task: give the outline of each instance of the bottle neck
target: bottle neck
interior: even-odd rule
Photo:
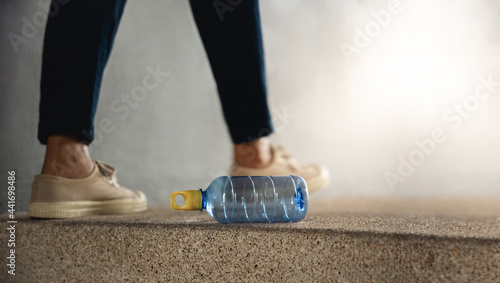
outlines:
[[[206,209],[206,205],[207,201],[206,191],[204,191],[200,189],[201,193],[202,201],[202,206],[200,211],[204,211],[202,210]]]

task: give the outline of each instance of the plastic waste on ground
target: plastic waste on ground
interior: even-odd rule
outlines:
[[[296,222],[304,219],[308,210],[309,197],[306,182],[299,176],[291,175],[289,176],[222,176],[214,179],[205,191],[197,190],[178,191],[171,194],[170,203],[172,208],[178,210],[205,210],[217,221],[221,223],[251,223],[274,222]],[[180,206],[176,204],[175,199],[179,194],[184,198],[184,205]]]

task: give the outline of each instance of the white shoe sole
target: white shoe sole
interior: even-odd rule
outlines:
[[[120,199],[105,201],[78,201],[56,202],[33,202],[29,204],[28,211],[28,216],[36,218],[70,218],[86,216],[112,214],[123,214],[143,211],[147,209],[147,199],[143,192],[137,191],[139,197],[135,198]]]

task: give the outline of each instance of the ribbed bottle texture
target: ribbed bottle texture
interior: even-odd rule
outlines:
[[[223,223],[246,223],[269,222],[295,222],[304,219],[307,213],[309,200],[307,186],[303,178],[299,176],[292,175],[290,176],[242,176],[230,177],[224,176],[216,178],[209,186],[206,191],[202,191],[202,209],[206,209],[209,214],[217,221]]]

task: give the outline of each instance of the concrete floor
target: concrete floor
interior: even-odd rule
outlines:
[[[322,200],[313,198],[307,220],[298,223],[222,225],[211,219],[206,213],[175,211],[163,206],[152,207],[146,212],[129,215],[91,217],[66,220],[34,220],[19,214],[16,233],[18,272],[14,279],[18,281],[105,281],[177,281],[198,280],[303,282],[308,281],[375,282],[383,281],[396,282],[471,282],[500,282],[500,200],[356,199],[332,199]],[[1,243],[6,243],[6,221],[1,221]],[[14,277],[6,275],[6,265],[1,265],[0,274],[10,282]],[[2,255],[7,254],[6,245],[2,244],[0,250]]]

